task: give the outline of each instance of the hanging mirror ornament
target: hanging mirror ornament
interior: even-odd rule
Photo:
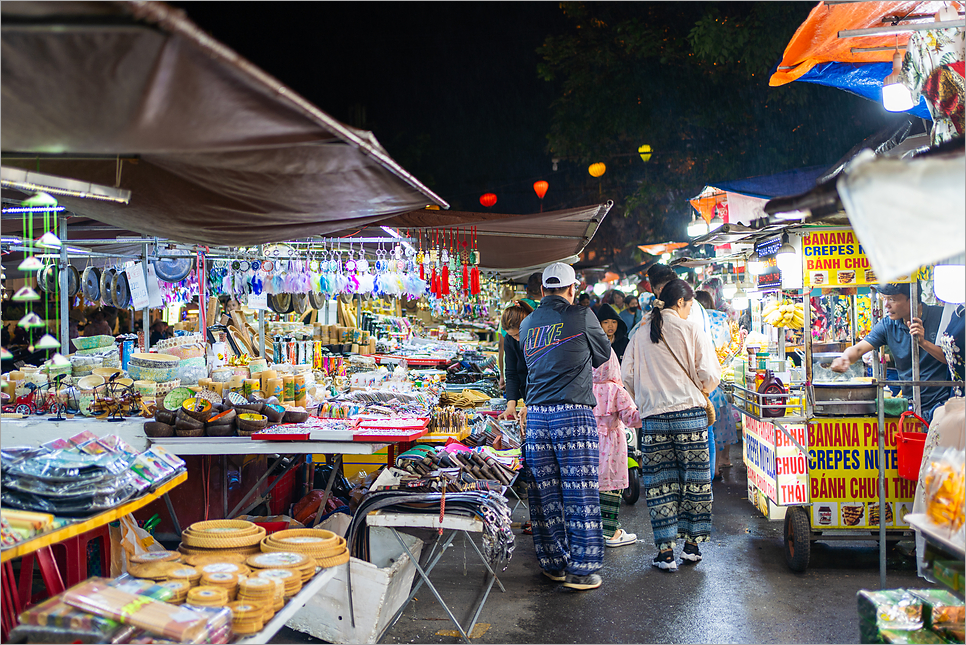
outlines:
[[[18,270],[25,272],[31,272],[38,271],[44,268],[44,264],[37,258],[31,255],[25,258],[18,267]]]
[[[19,302],[36,301],[41,299],[41,297],[35,290],[28,286],[23,286],[12,297],[13,301]]]

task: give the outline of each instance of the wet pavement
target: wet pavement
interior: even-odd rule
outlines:
[[[746,499],[745,469],[741,461],[740,445],[732,446],[733,468],[723,470],[723,479],[714,482],[713,540],[700,546],[705,559],[697,565],[680,565],[677,572],[665,572],[650,566],[655,553],[645,500],[621,508],[621,522],[625,529],[638,534],[638,544],[607,550],[601,575],[604,583],[598,590],[575,592],[542,576],[535,557],[531,537],[516,531],[516,550],[508,567],[500,576],[507,592],[494,587],[482,612],[472,643],[858,643],[856,591],[879,588],[878,549],[876,541],[813,543],[809,568],[804,573],[793,573],[784,562],[782,521],[768,522]],[[458,537],[430,576],[460,621],[468,622],[481,590],[484,569],[472,548]],[[424,587],[383,640],[387,643],[458,643],[461,639],[439,633],[456,629],[429,590]],[[895,551],[888,560],[887,588],[929,586],[916,575],[914,560]],[[321,641],[284,628],[272,643],[309,643]],[[513,520],[526,521],[526,507],[520,506]]]

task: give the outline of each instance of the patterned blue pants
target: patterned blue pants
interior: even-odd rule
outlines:
[[[652,416],[644,419],[641,437],[643,484],[649,511],[655,543],[659,550],[673,549],[678,537],[697,543],[709,540],[711,526],[712,492],[706,412],[702,407]]]
[[[597,423],[590,406],[567,405],[527,406],[526,440],[525,453],[530,476],[527,481],[529,506],[535,550],[541,568],[548,571],[564,571],[576,575],[587,575],[601,569],[604,549],[598,480],[599,454]]]

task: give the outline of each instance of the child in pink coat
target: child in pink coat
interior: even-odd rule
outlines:
[[[626,426],[640,428],[642,423],[636,404],[622,384],[620,363],[612,348],[610,360],[593,370],[593,389],[597,404],[593,411],[597,421],[599,437],[599,479],[601,512],[605,542],[608,547],[616,547],[634,544],[637,539],[636,534],[626,532],[620,526],[618,519],[622,489],[628,486]]]

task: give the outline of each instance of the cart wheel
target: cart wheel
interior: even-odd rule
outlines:
[[[801,572],[805,571],[809,563],[811,542],[810,537],[811,532],[810,519],[807,511],[802,507],[792,507],[787,510],[784,526],[784,542],[786,563],[792,571]]]
[[[15,413],[23,415],[27,415],[31,414],[31,409],[29,405],[25,404],[18,404],[15,408]]]
[[[627,487],[622,491],[622,497],[625,503],[633,505],[638,501],[640,496],[640,476],[638,468],[630,468],[628,471],[628,478],[629,482]]]

